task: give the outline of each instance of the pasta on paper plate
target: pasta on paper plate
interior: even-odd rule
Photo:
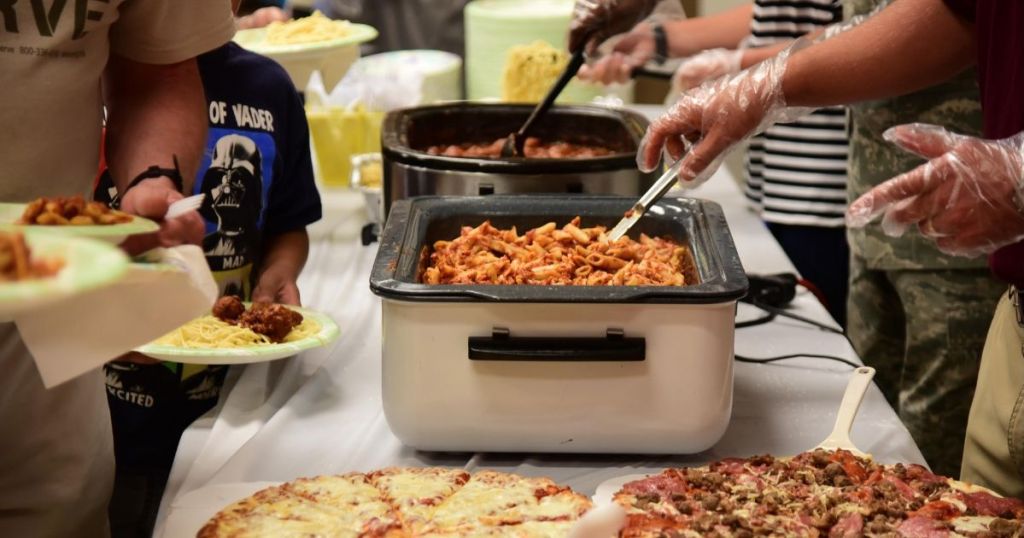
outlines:
[[[245,48],[261,54],[267,54],[276,59],[280,53],[297,53],[321,51],[332,48],[354,46],[374,39],[377,35],[376,30],[369,26],[342,20],[333,20],[317,12],[310,16],[284,22],[276,21],[264,28],[242,30],[236,33],[235,41]]]
[[[336,338],[339,331],[337,325],[326,315],[305,309],[277,304],[255,303],[247,306],[236,297],[223,297],[214,306],[211,314],[191,321],[136,351],[157,359],[193,364],[235,364],[270,361],[294,355],[303,350],[324,346]]]
[[[277,20],[266,27],[266,43],[274,45],[301,44],[320,42],[346,37],[352,32],[351,25],[348,21],[340,20],[335,21],[326,17],[319,11],[315,11],[311,16],[283,22]]]

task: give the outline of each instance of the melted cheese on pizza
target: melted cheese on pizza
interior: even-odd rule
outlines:
[[[459,529],[480,526],[498,526],[517,525],[530,521],[554,521],[578,518],[590,505],[589,500],[570,491],[565,491],[546,479],[518,478],[501,473],[484,471],[477,474],[461,489],[445,501],[433,514],[431,519],[438,530]]]
[[[235,537],[289,536],[344,535],[357,536],[362,530],[362,521],[355,522],[342,511],[336,510],[326,505],[321,505],[305,498],[287,493],[280,488],[272,488],[262,491],[229,507],[219,514],[198,533],[199,538],[228,536]]]
[[[436,468],[390,468],[364,475],[357,473],[301,479],[259,492],[226,508],[211,519],[199,534],[200,538],[229,537],[309,537],[330,536],[370,538],[462,538],[479,537],[550,538],[566,536],[575,520],[591,506],[590,500],[544,478],[526,478],[511,474],[484,471],[471,476],[464,471]]]
[[[390,468],[370,474],[370,480],[401,513],[404,524],[414,531],[419,531],[432,517],[434,510],[469,480],[469,473],[464,471],[437,468],[421,469]]]

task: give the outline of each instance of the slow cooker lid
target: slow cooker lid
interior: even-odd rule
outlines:
[[[626,303],[645,302],[705,304],[735,301],[747,294],[748,282],[720,207],[712,202],[694,199],[663,199],[629,232],[634,238],[642,232],[654,236],[669,236],[689,246],[700,282],[686,286],[549,286],[527,285],[430,285],[419,282],[422,253],[436,241],[457,238],[462,226],[476,226],[488,219],[498,228],[516,226],[521,232],[554,220],[559,226],[579,215],[584,226],[600,225],[613,226],[636,200],[624,197],[547,195],[491,195],[480,197],[423,197],[397,201],[393,206],[384,230],[371,276],[371,290],[382,297],[410,301],[469,301],[569,303]]]

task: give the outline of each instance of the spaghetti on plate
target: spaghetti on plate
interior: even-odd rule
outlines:
[[[268,336],[254,332],[248,328],[228,323],[211,315],[207,315],[191,321],[156,340],[154,344],[185,348],[241,348],[277,344]],[[319,323],[307,317],[287,334],[283,340],[284,343],[302,340],[316,335],[321,328]]]

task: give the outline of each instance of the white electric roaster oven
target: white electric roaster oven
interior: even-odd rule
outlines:
[[[689,246],[693,256],[696,284],[681,287],[629,286],[429,285],[419,279],[434,241],[458,237],[462,226],[476,226],[488,219],[498,228],[516,227],[521,232],[554,221],[559,227],[579,214],[583,226],[604,225],[611,228],[635,202],[634,198],[568,195],[495,195],[478,197],[421,197],[394,202],[383,233],[369,285],[383,300],[383,407],[391,430],[408,446],[429,451],[474,451],[681,454],[706,450],[721,438],[729,422],[732,406],[735,303],[746,293],[748,283],[719,205],[697,199],[666,199],[657,204],[629,233],[671,237]]]

